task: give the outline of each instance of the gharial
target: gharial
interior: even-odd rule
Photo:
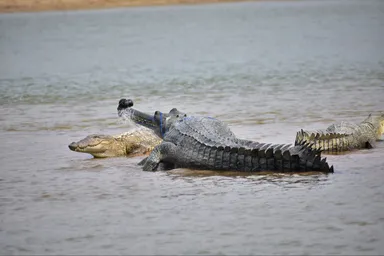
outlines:
[[[333,124],[324,130],[307,131],[303,130],[297,132],[295,140],[295,145],[300,145],[303,141],[310,142],[312,149],[320,149],[327,153],[336,153],[343,152],[355,149],[371,148],[375,147],[376,143],[380,138],[384,132],[384,114],[374,116],[371,114],[361,122],[356,124],[342,121],[344,122]]]
[[[153,149],[149,156],[142,161],[144,171],[154,171],[164,163],[169,169],[178,168],[183,168],[213,170],[223,170],[257,172],[262,171],[287,172],[295,172],[316,171],[330,173],[334,171],[333,166],[329,166],[325,158],[321,159],[321,150],[313,150],[308,143],[302,142],[294,146],[287,144],[270,144],[237,138],[226,124],[217,119],[201,116],[189,116],[174,108],[168,114],[157,111],[153,115],[136,110],[132,108],[133,104],[132,100],[121,99],[117,108],[119,117],[131,119],[135,122],[153,130],[163,141]]]
[[[87,153],[91,154],[96,158],[101,158],[125,156],[133,157],[136,156],[148,155],[152,151],[154,147],[161,143],[162,140],[150,130],[145,128],[143,129],[133,129],[127,132],[113,136],[101,134],[92,134],[77,142],[73,142],[68,145],[69,149],[76,152]]]

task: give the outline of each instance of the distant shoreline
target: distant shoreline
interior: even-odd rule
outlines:
[[[123,7],[146,6],[175,5],[180,4],[203,4],[212,3],[235,2],[251,1],[249,0],[0,0],[0,13],[29,12],[55,11],[76,10],[97,9],[112,8]]]

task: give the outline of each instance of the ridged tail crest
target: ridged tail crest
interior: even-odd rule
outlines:
[[[302,128],[296,135],[295,141],[295,145],[299,145],[305,142],[309,142],[312,149],[319,149],[325,152],[339,152],[346,151],[350,149],[350,140],[353,139],[351,134],[341,133],[337,133],[318,131],[304,131]]]
[[[329,166],[329,165],[326,160],[326,158],[322,158],[320,154],[324,151],[320,148],[315,148],[313,143],[305,141],[301,141],[300,143],[295,143],[295,147],[299,147],[299,151],[298,155],[300,159],[300,166],[301,168],[305,168],[309,171],[314,171],[318,170],[324,172],[329,172],[334,173],[333,166]],[[293,151],[296,148],[292,148]]]

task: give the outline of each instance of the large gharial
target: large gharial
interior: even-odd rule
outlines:
[[[159,137],[163,138],[162,143],[155,147],[148,157],[142,161],[144,171],[155,171],[162,162],[170,169],[175,168],[183,168],[213,170],[223,170],[257,172],[262,171],[287,172],[295,172],[316,171],[328,173],[333,172],[333,166],[329,166],[325,158],[321,159],[321,150],[312,150],[310,145],[304,142],[295,146],[284,144],[273,144],[261,143],[249,140],[240,139],[235,136],[226,124],[214,118],[201,116],[188,116],[174,108],[168,114],[157,111],[152,115],[133,109],[133,101],[125,99],[121,99],[117,108],[119,117],[126,118],[153,130]]]
[[[323,130],[307,131],[302,130],[296,133],[295,144],[301,144],[303,141],[310,142],[312,149],[320,149],[327,153],[336,153],[343,152],[355,149],[369,148],[373,148],[384,132],[384,114],[374,116],[371,114],[361,122],[357,124],[345,122],[342,122],[330,125],[327,129]]]
[[[129,131],[118,135],[113,136],[101,134],[92,134],[77,142],[73,142],[68,145],[69,149],[76,152],[87,153],[91,154],[96,158],[101,158],[125,156],[133,157],[136,156],[148,155],[152,151],[154,147],[161,143],[161,139],[149,129],[133,129]]]

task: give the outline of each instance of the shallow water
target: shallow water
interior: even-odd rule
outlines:
[[[384,173],[384,142],[379,142],[376,149],[359,151],[344,155],[329,155],[328,160],[335,168],[335,174],[277,175],[265,174],[245,175],[204,171],[176,170],[169,172],[145,173],[136,164],[141,158],[92,159],[90,155],[71,152],[66,145],[93,133],[117,134],[131,128],[129,124],[118,122],[116,109],[119,98],[133,98],[136,108],[145,111],[178,109],[188,113],[213,116],[225,121],[239,137],[273,143],[292,143],[298,129],[321,129],[336,121],[360,122],[369,114],[384,110],[384,32],[384,1],[303,1],[253,2],[191,6],[150,7],[108,10],[11,14],[0,14],[0,136],[1,146],[0,199],[0,254],[109,254],[330,254],[384,254]]]

